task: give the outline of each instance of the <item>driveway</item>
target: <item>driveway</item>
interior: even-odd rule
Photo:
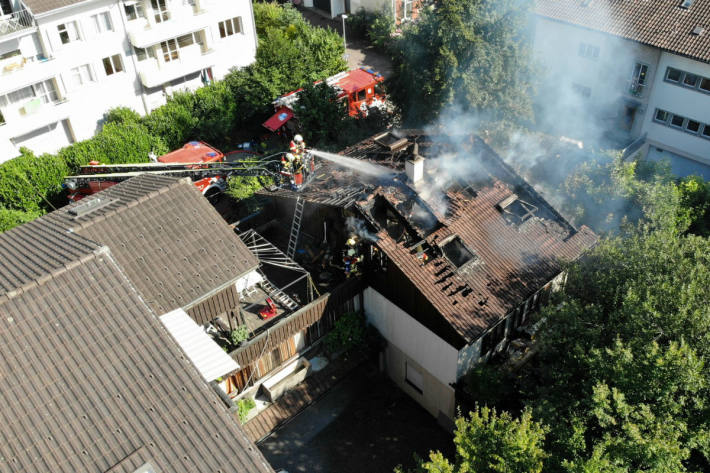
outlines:
[[[430,450],[439,449],[449,456],[453,454],[452,436],[439,427],[434,418],[394,385],[390,380],[376,372],[372,364],[365,364],[351,373],[350,377],[336,386],[283,427],[257,445],[271,465],[277,470],[281,467],[291,473],[303,472],[324,473],[361,473],[365,471],[375,473],[392,473],[394,467],[400,464],[406,467],[414,466],[413,453],[425,458]]]
[[[346,52],[348,65],[349,69],[354,69],[362,67],[369,68],[381,73],[385,78],[389,78],[392,73],[392,67],[390,59],[385,55],[374,49],[367,41],[361,40],[352,41],[347,37],[348,32],[346,27]],[[335,19],[331,19],[312,9],[298,6],[298,9],[307,21],[316,26],[326,28],[330,28],[336,31],[342,36],[342,20],[339,16]]]

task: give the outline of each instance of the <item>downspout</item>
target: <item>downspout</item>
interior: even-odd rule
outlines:
[[[146,101],[145,92],[145,88],[140,78],[135,52],[128,36],[128,33],[126,21],[124,17],[125,11],[125,5],[121,0],[117,0],[116,3],[119,7],[119,14],[124,29],[125,35],[131,49],[130,57],[136,72],[136,76],[140,85],[141,97],[142,102],[144,107],[145,115],[148,115],[150,111]],[[123,9],[120,7],[123,6]]]

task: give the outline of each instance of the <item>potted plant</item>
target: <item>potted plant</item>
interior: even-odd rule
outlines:
[[[230,338],[233,345],[237,346],[241,346],[249,337],[249,328],[245,325],[239,326],[230,333]]]

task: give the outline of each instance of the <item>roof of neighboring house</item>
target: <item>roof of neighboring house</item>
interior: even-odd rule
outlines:
[[[88,0],[23,0],[23,2],[31,11],[35,15],[48,12],[75,4],[86,2]]]
[[[415,130],[403,130],[397,135],[408,139],[394,151],[387,149],[379,138],[373,137],[345,150],[341,154],[385,167],[396,173],[380,179],[363,176],[329,162],[320,162],[313,179],[299,193],[283,188],[261,193],[283,198],[294,198],[298,195],[309,202],[325,205],[357,208],[377,233],[377,245],[402,272],[466,343],[474,341],[516,307],[562,272],[562,262],[576,259],[597,241],[597,236],[587,227],[575,228],[477,137],[429,136]],[[413,141],[418,143],[419,154],[424,156],[424,179],[418,191],[405,183],[404,162],[412,157]],[[470,261],[458,267],[442,248],[471,253]]]
[[[190,181],[163,176],[144,174],[111,187],[99,193],[51,213],[41,219],[46,225],[50,223],[98,245],[107,246],[147,303],[158,314],[163,314],[177,308],[188,308],[202,300],[205,296],[221,290],[258,266],[258,260]],[[107,204],[82,216],[75,216],[70,213],[91,203],[93,199],[103,199]]]
[[[688,8],[682,8],[683,0],[626,0],[622,1],[610,0],[536,0],[536,11],[539,15],[615,35],[705,62],[710,62],[710,0],[693,0]],[[704,33],[700,34],[693,33],[696,27],[704,28]]]
[[[132,473],[148,463],[155,472],[189,473],[242,472],[273,472],[254,445],[248,440],[232,414],[202,378],[144,300],[109,248],[71,231],[58,215],[50,215],[0,234],[0,344],[3,362],[0,371],[0,472],[51,472]],[[145,192],[134,201],[127,197],[124,206],[148,197]],[[140,195],[133,184],[116,189],[131,190]],[[110,211],[94,210],[108,218]],[[162,184],[171,188],[176,182]]]

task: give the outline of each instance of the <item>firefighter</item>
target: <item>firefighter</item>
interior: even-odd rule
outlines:
[[[293,164],[294,182],[297,189],[303,185],[303,175],[304,171],[303,158],[303,154],[295,154]]]
[[[356,275],[359,273],[358,264],[360,261],[360,257],[358,253],[357,242],[357,236],[351,235],[346,242],[346,248],[344,251],[343,261],[346,278],[349,278],[352,274]]]
[[[292,153],[287,153],[281,157],[281,175],[293,185],[293,165],[295,158]]]
[[[289,148],[292,153],[297,156],[302,155],[306,149],[306,145],[303,138],[300,134],[296,134],[293,139],[290,143]]]

